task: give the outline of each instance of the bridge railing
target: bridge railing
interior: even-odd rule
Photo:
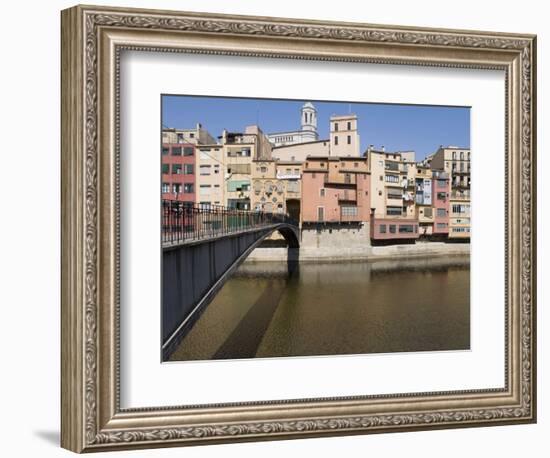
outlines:
[[[239,232],[285,222],[291,224],[298,224],[286,214],[277,214],[258,211],[239,210],[217,205],[210,205],[176,201],[162,200],[162,244],[174,244],[205,239]]]

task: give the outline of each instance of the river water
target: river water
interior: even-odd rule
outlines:
[[[464,350],[470,348],[470,274],[468,257],[418,260],[308,263],[264,262],[245,262],[226,283],[173,354],[171,360],[198,360],[250,358],[450,350]]]

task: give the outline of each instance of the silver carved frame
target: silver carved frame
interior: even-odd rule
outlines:
[[[536,130],[536,37],[532,35],[430,29],[245,16],[236,16],[85,6],[78,6],[62,11],[62,327],[62,399],[61,446],[76,452],[352,434],[536,422],[536,328],[535,323],[536,263],[535,164]],[[339,61],[505,70],[506,78],[506,203],[505,240],[506,271],[505,388],[497,389],[292,400],[197,406],[176,406],[142,409],[120,409],[118,336],[119,310],[119,211],[119,136],[119,57],[124,49],[148,52],[174,52]]]

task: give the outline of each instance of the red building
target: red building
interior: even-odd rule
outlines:
[[[196,155],[196,150],[195,145],[186,143],[162,143],[162,199],[185,202],[195,202],[196,192],[195,167]]]
[[[433,235],[447,236],[449,232],[450,180],[448,173],[441,171],[433,171],[433,193],[432,191],[433,198],[434,216]]]

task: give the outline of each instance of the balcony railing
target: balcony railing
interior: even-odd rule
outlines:
[[[289,224],[297,225],[297,222],[285,214],[279,214],[256,211],[239,210],[217,205],[208,205],[176,201],[162,200],[162,245],[166,246],[216,237],[237,233],[257,228],[265,227],[285,222]]]

